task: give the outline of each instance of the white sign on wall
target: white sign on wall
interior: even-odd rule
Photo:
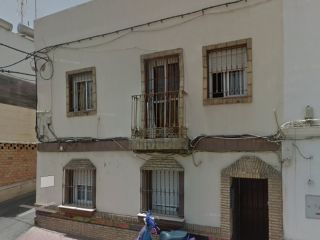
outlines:
[[[45,177],[41,177],[40,180],[40,186],[41,188],[45,188],[54,186],[54,176],[49,176]]]
[[[320,219],[320,196],[318,195],[306,195],[306,218],[315,219]]]

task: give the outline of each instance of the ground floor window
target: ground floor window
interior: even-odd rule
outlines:
[[[166,170],[143,170],[141,175],[142,179],[142,185],[141,189],[142,199],[142,211],[146,211],[150,210],[154,213],[162,215],[166,215],[183,217],[184,201],[184,189],[183,185],[184,181],[184,171]]]
[[[68,163],[64,169],[64,194],[63,201],[64,205],[68,205],[73,206],[87,208],[95,208],[95,197],[96,175],[96,170],[92,163],[88,160],[73,160]]]

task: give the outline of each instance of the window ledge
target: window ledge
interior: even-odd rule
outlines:
[[[85,116],[96,115],[97,112],[96,109],[92,109],[94,110],[81,111],[75,112],[67,112],[67,117],[72,117]]]
[[[151,215],[153,216],[155,220],[162,220],[166,221],[175,222],[184,223],[185,221],[185,219],[183,218],[171,216],[155,215]],[[141,218],[147,217],[146,216],[146,214],[144,213],[138,213],[137,216]]]
[[[247,95],[245,96],[238,96],[215,98],[207,98],[203,99],[203,105],[211,105],[228,104],[247,103],[251,103],[252,101],[252,97],[251,95]]]
[[[89,212],[95,212],[96,210],[97,209],[85,208],[77,207],[73,206],[61,205],[59,205],[58,208],[70,210],[80,211]]]

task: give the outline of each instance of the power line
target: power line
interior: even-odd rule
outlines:
[[[141,24],[135,25],[117,30],[101,34],[99,34],[89,37],[82,38],[77,40],[68,41],[61,43],[45,47],[35,52],[40,52],[47,49],[51,49],[70,44],[74,43],[78,43],[87,40],[91,40],[95,38],[109,36],[107,35],[117,34],[124,31],[132,31],[137,28],[139,28],[145,26],[149,26],[153,24],[157,23],[178,18],[182,18],[186,16],[191,15],[198,13],[206,14],[205,13],[205,12],[212,9],[221,7],[223,6],[228,7],[229,5],[233,5],[241,2],[245,2],[248,0],[237,0],[229,2],[228,2],[211,6],[197,10],[176,15],[156,20],[155,20]]]
[[[9,45],[2,43],[0,43],[0,46],[2,46],[13,50],[18,52],[26,54],[26,55],[31,57],[32,56],[46,60],[48,59],[45,58],[37,55],[35,54],[39,52],[40,51],[29,52],[25,51]]]
[[[35,77],[36,75],[35,74],[31,74],[17,71],[13,71],[9,70],[0,69],[0,72],[4,73],[17,74],[29,76],[31,76]]]
[[[17,48],[11,46],[3,43],[0,43],[0,46],[3,46],[16,51],[22,53],[29,55],[31,54],[32,56],[32,54],[23,50],[21,50]]]
[[[11,67],[16,65],[24,61],[28,60],[31,56],[28,56],[20,60],[8,65],[0,66],[0,69],[3,69]]]
[[[24,78],[20,77],[17,76],[9,73],[1,73],[1,75],[14,78],[20,80],[32,83],[35,83],[35,80],[29,79]]]

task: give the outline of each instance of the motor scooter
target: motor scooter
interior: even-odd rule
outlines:
[[[196,240],[195,238],[188,233],[184,231],[179,230],[165,231],[160,231],[160,229],[157,225],[150,211],[145,215],[144,220],[145,226],[143,227],[139,233],[139,237],[134,240],[152,240],[152,235],[159,234],[159,240]]]

